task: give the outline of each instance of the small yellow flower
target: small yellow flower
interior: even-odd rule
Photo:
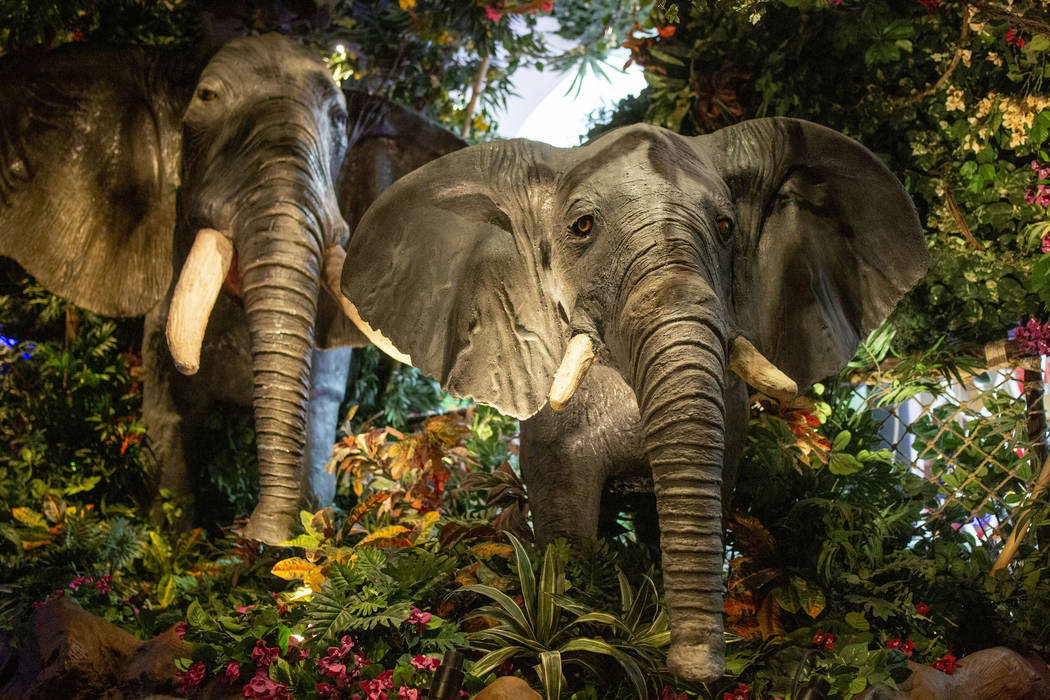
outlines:
[[[416,4],[416,0],[398,0],[398,3],[402,11],[407,11],[415,8]]]
[[[489,125],[484,119],[480,113],[473,118],[472,125],[475,131],[485,132],[489,130]]]

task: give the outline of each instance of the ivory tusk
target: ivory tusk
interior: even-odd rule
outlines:
[[[786,375],[765,357],[744,336],[739,336],[733,340],[729,362],[729,368],[755,389],[782,402],[790,401],[797,396],[798,390],[796,382]]]
[[[594,361],[593,345],[589,336],[585,334],[579,334],[572,337],[568,343],[561,363],[555,373],[549,394],[549,402],[552,408],[557,411],[562,410],[574,394]]]
[[[341,276],[346,254],[344,249],[338,245],[332,245],[326,250],[323,263],[323,275],[326,289],[340,305],[344,312],[355,325],[372,343],[389,356],[407,365],[412,365],[411,357],[397,349],[389,339],[362,319],[356,307],[341,291]]]
[[[177,368],[183,374],[192,375],[198,371],[200,363],[200,351],[208,320],[220,289],[227,275],[233,256],[233,244],[230,238],[220,231],[205,228],[198,231],[190,252],[183,266],[174,290],[166,328],[168,346]]]

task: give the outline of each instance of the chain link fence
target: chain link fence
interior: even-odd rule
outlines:
[[[938,506],[926,514],[927,522],[944,518],[954,527],[963,528],[998,554],[1010,554],[1010,540],[1019,540],[1030,525],[1020,516],[1025,506],[1039,497],[1050,471],[1040,477],[1046,457],[1046,414],[1042,361],[1037,356],[1006,360],[1004,352],[991,356],[988,371],[962,372],[950,379],[933,375],[901,384],[891,367],[850,376],[854,407],[867,410],[879,426],[882,437],[897,459],[911,465],[912,470],[938,487]]]

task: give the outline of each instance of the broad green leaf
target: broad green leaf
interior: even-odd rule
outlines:
[[[850,612],[845,615],[845,622],[857,630],[865,631],[870,629],[870,625],[864,615],[858,612]]]

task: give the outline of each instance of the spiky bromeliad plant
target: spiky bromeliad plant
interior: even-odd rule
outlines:
[[[534,658],[538,662],[534,666],[547,698],[559,698],[564,680],[562,663],[575,663],[599,675],[592,662],[594,655],[609,657],[623,669],[639,697],[647,697],[646,679],[659,676],[665,661],[665,650],[670,640],[666,613],[660,610],[655,587],[650,580],[635,592],[621,572],[620,577],[622,617],[604,612],[592,612],[564,595],[567,587],[563,563],[556,555],[552,544],[546,547],[538,579],[524,547],[513,535],[507,534],[513,546],[523,605],[519,606],[511,597],[493,587],[479,584],[463,587],[491,599],[493,603],[480,609],[473,616],[493,618],[498,624],[471,636],[472,645],[489,650],[473,667],[472,674],[482,677],[506,661],[516,657]],[[607,630],[602,636],[584,636],[584,631],[595,626]]]

